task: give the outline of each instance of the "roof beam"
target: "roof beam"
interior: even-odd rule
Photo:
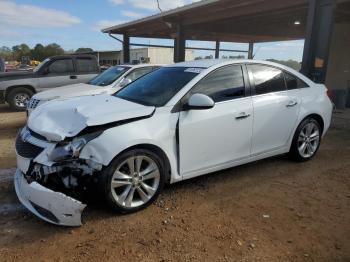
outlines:
[[[296,6],[304,5],[307,6],[308,0],[295,0],[291,1],[285,0],[256,0],[254,1],[249,1],[246,5],[236,6],[228,6],[223,10],[219,12],[215,9],[208,9],[206,12],[200,13],[197,12],[191,16],[183,17],[181,21],[184,26],[194,24],[213,21],[236,17],[244,16],[248,16],[256,14],[269,13],[273,11],[281,10],[290,8]],[[253,4],[254,8],[251,8]]]

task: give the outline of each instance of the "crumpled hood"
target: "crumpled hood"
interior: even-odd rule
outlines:
[[[114,90],[110,86],[106,87],[96,86],[83,83],[77,83],[79,84],[74,84],[60,87],[52,88],[52,89],[35,94],[34,97],[36,99],[47,101],[59,98],[62,99],[67,98],[78,97],[76,96],[94,95],[104,93],[106,93],[108,89]]]
[[[151,115],[156,108],[152,106],[145,106],[105,94],[100,95],[79,97],[63,100],[55,100],[42,105],[32,112],[28,120],[28,127],[35,132],[45,137],[51,141],[61,141],[68,137],[74,137],[87,126],[96,126],[118,121],[147,116]]]

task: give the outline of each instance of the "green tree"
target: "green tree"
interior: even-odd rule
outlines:
[[[76,53],[84,53],[91,52],[94,50],[91,48],[82,47],[78,48],[75,52]]]
[[[44,47],[44,58],[50,57],[51,56],[60,55],[64,54],[64,51],[61,46],[55,43],[51,43],[53,44],[50,44]]]
[[[246,57],[244,55],[240,55],[232,56],[233,55],[229,56],[229,59],[243,59]]]
[[[17,45],[12,47],[13,56],[15,60],[20,61],[21,61],[23,56],[24,57],[30,56],[31,52],[29,46],[23,43],[19,45]]]
[[[296,70],[297,71],[299,71],[301,67],[301,63],[297,61],[289,59],[290,60],[281,60],[271,59],[267,59],[267,61],[278,63],[292,68]]]
[[[7,61],[13,60],[12,50],[8,47],[7,46],[3,46],[1,47],[0,48],[0,57],[6,60]]]
[[[35,46],[31,51],[31,59],[32,59],[36,60],[41,61],[45,59],[45,49],[44,51],[45,47],[41,44],[39,43],[35,45]]]

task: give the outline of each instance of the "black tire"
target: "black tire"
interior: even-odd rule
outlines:
[[[110,207],[116,212],[124,214],[136,212],[145,208],[155,201],[159,194],[162,190],[164,186],[165,178],[165,171],[164,164],[160,157],[152,151],[145,149],[133,149],[123,153],[112,161],[106,168],[101,171],[101,175],[99,179],[99,183],[100,189],[103,193],[106,200]],[[112,181],[113,175],[117,168],[124,162],[131,157],[135,157],[136,156],[145,156],[153,160],[156,164],[159,170],[159,184],[157,189],[153,196],[145,203],[139,206],[135,207],[127,207],[119,204],[113,196],[112,191]]]
[[[288,156],[293,160],[299,162],[304,162],[309,160],[313,158],[316,154],[318,150],[321,143],[322,131],[322,129],[319,122],[310,116],[309,118],[304,119],[299,125],[295,132],[291,146]],[[313,153],[309,156],[305,156],[300,153],[298,148],[299,144],[298,140],[301,133],[304,128],[310,123],[315,125],[315,127],[317,127],[319,134],[319,138],[317,146]]]
[[[34,94],[33,91],[25,87],[19,87],[10,91],[7,97],[7,102],[8,102],[11,109],[17,111],[24,111],[26,110],[26,106],[23,102],[23,106],[20,106],[17,101],[17,104],[16,102],[17,96],[22,95],[25,97],[26,95],[28,98],[28,102],[33,95]]]

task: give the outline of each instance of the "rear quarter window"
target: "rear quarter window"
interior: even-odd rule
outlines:
[[[288,72],[284,72],[286,84],[288,90],[298,89],[303,88],[310,87],[306,83],[297,77]]]

